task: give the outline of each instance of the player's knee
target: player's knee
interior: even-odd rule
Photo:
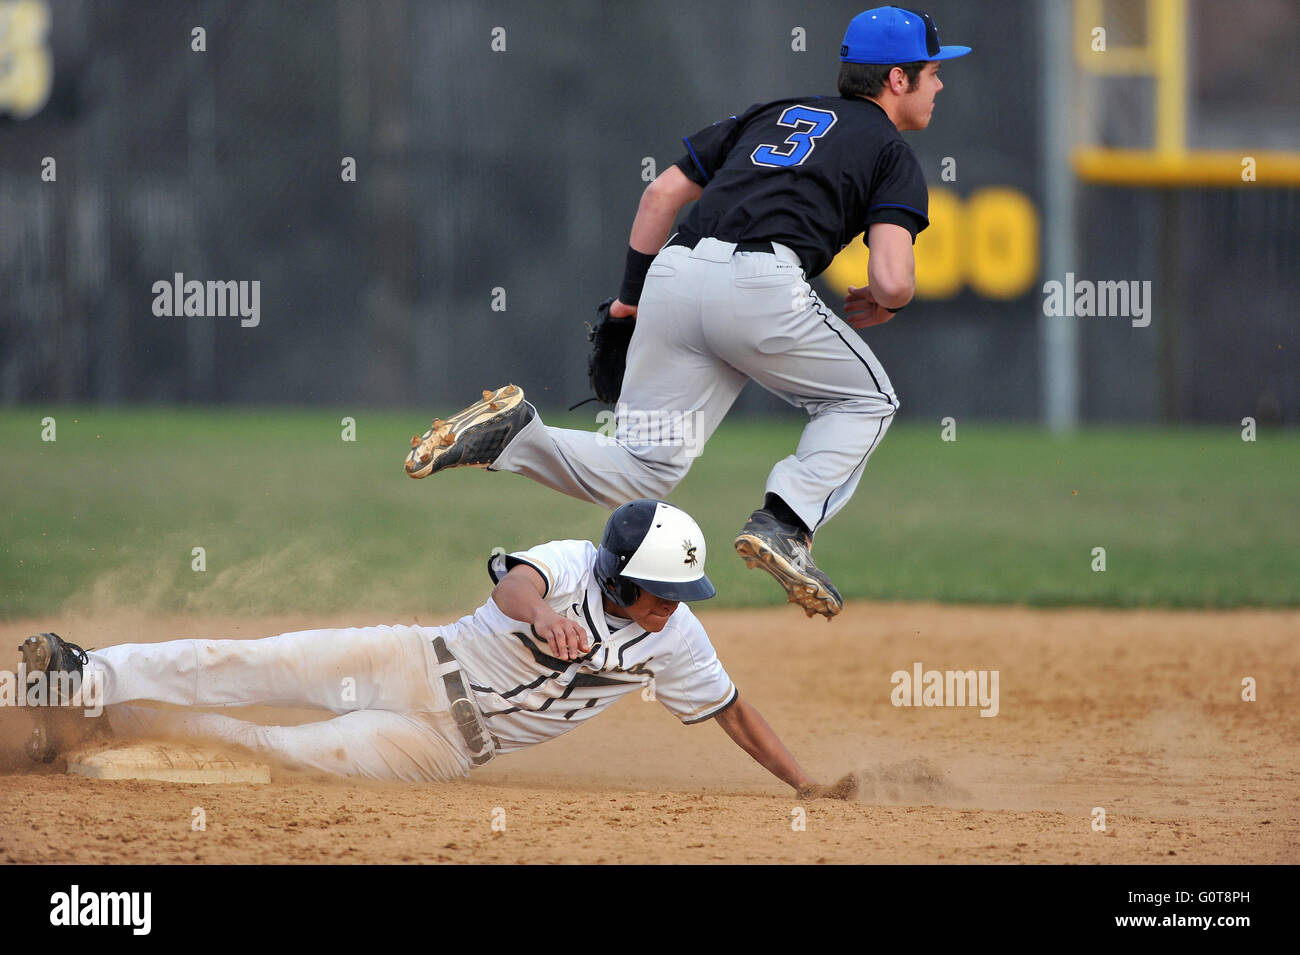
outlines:
[[[847,414],[870,420],[891,419],[898,409],[899,402],[893,394],[874,393],[844,399],[826,404],[821,410],[821,413]]]

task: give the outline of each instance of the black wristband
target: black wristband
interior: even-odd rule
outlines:
[[[639,301],[647,272],[656,255],[642,253],[629,246],[626,258],[625,270],[618,298],[625,305],[636,306]]]

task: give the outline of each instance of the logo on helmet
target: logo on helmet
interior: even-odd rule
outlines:
[[[689,540],[684,540],[682,545],[686,555],[683,563],[689,566],[693,567],[697,565],[698,561],[696,554],[697,547]]]

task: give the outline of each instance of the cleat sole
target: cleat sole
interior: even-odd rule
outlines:
[[[497,415],[512,410],[522,402],[523,394],[521,389],[513,385],[507,385],[494,391],[483,390],[481,400],[447,419],[435,418],[431,423],[431,427],[414,443],[405,463],[405,471],[412,478],[423,478],[437,470],[439,454],[453,448],[458,437],[468,429],[490,420]],[[488,463],[453,465],[458,466],[487,468]]]
[[[735,549],[749,568],[760,567],[776,579],[788,593],[788,603],[797,603],[809,617],[820,613],[830,619],[842,610],[842,601],[822,585],[805,577],[783,560],[754,535],[742,534],[735,541]]]

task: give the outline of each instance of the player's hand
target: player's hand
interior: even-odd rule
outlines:
[[[850,286],[844,301],[845,320],[852,327],[860,329],[883,323],[893,317],[894,312],[886,309],[878,304],[867,286],[857,288]]]
[[[590,648],[587,632],[576,622],[552,612],[546,618],[533,624],[536,633],[546,641],[553,655],[562,660],[573,660],[585,654]]]
[[[798,798],[807,799],[826,798],[844,800],[852,799],[856,796],[859,786],[859,781],[856,774],[849,773],[832,785],[824,785],[814,782],[798,787],[797,792]]]
[[[616,318],[632,317],[635,318],[637,314],[637,306],[630,306],[623,303],[616,298],[610,305],[610,316]]]

